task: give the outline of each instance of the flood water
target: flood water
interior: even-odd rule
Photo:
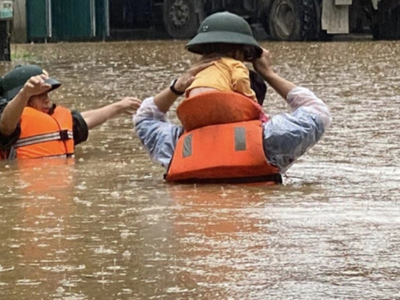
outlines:
[[[163,169],[150,161],[134,133],[130,116],[120,116],[91,131],[88,142],[77,146],[75,160],[42,159],[0,162],[0,299],[14,300],[27,299],[400,299],[400,140],[400,47],[398,42],[348,41],[324,43],[261,43],[273,53],[276,70],[289,80],[311,89],[330,106],[333,117],[332,126],[319,143],[297,162],[287,173],[283,186],[242,185],[169,185],[162,180]],[[20,63],[38,63],[64,85],[51,94],[53,101],[81,111],[99,107],[129,95],[143,98],[161,91],[197,58],[184,50],[184,42],[162,41],[106,43],[12,45],[13,61],[0,63],[1,74]],[[287,110],[284,101],[270,89],[263,107],[272,115]],[[169,117],[177,121],[173,110]]]

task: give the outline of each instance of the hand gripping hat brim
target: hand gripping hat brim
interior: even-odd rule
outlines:
[[[198,54],[203,54],[204,45],[209,44],[221,43],[245,45],[254,47],[256,59],[262,55],[262,49],[255,39],[254,39],[250,25],[241,17],[229,12],[219,12],[211,15],[205,19],[199,27],[197,35],[186,44],[186,49],[191,52]]]
[[[23,87],[26,82],[33,76],[44,74],[44,70],[38,66],[34,65],[21,65],[16,67],[12,70],[5,74],[1,79],[1,96],[3,97],[8,101],[14,98]],[[49,77],[45,82],[51,85],[49,92],[56,89],[61,86],[60,82],[53,78]]]

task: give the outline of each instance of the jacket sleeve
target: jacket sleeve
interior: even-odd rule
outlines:
[[[280,172],[283,173],[301,156],[318,142],[329,127],[331,123],[331,116],[327,105],[308,89],[300,87],[295,87],[288,95],[286,99],[292,113],[284,113],[273,116],[264,126],[263,146],[268,161],[279,168]]]
[[[74,145],[77,145],[87,140],[89,134],[89,130],[87,125],[85,121],[80,112],[76,110],[72,110],[71,112],[73,120],[73,131]]]
[[[183,128],[181,126],[175,125],[169,122],[165,114],[160,111],[154,103],[154,98],[152,97],[144,100],[137,112],[133,117],[133,122],[138,137],[152,160],[156,163],[161,165],[167,169],[172,159],[177,142],[183,132]]]
[[[12,134],[8,136],[5,136],[0,133],[0,150],[5,151],[9,151],[19,138],[21,133],[20,123],[18,123],[16,128]],[[0,119],[3,112],[7,104],[8,103],[6,99],[2,98],[0,98]]]

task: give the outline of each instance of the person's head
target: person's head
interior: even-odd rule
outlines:
[[[261,56],[262,52],[262,49],[253,36],[253,34],[250,26],[245,19],[235,14],[228,12],[219,12],[208,16],[201,24],[195,37],[186,45],[186,49],[193,53],[204,55],[215,53],[228,56],[236,59],[250,61]]]
[[[45,113],[49,113],[53,104],[50,99],[49,96],[48,92],[44,92],[44,93],[37,95],[31,96],[27,104],[27,106],[35,109]]]
[[[5,74],[1,79],[0,90],[1,94],[0,95],[8,101],[12,100],[24,86],[25,84],[31,77],[43,74],[48,75],[46,71],[36,65],[19,65],[12,70]],[[39,95],[32,96],[29,100],[28,105],[39,110],[45,110],[50,101],[48,95],[49,92],[56,89],[62,84],[54,78],[49,77],[45,82],[51,85],[51,88],[46,92]]]

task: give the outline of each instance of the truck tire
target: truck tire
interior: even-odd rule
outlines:
[[[169,35],[174,39],[187,39],[191,38],[195,35],[200,24],[200,21],[196,12],[193,0],[164,0],[163,7],[163,18],[166,30]]]
[[[268,24],[268,32],[271,39],[281,41],[301,41],[314,40],[318,38],[319,30],[318,21],[319,19],[318,14],[319,10],[316,6],[314,0],[274,0],[269,13]]]
[[[371,29],[374,39],[396,40],[400,39],[400,3],[395,0],[381,0],[379,3],[376,20],[373,25]]]

